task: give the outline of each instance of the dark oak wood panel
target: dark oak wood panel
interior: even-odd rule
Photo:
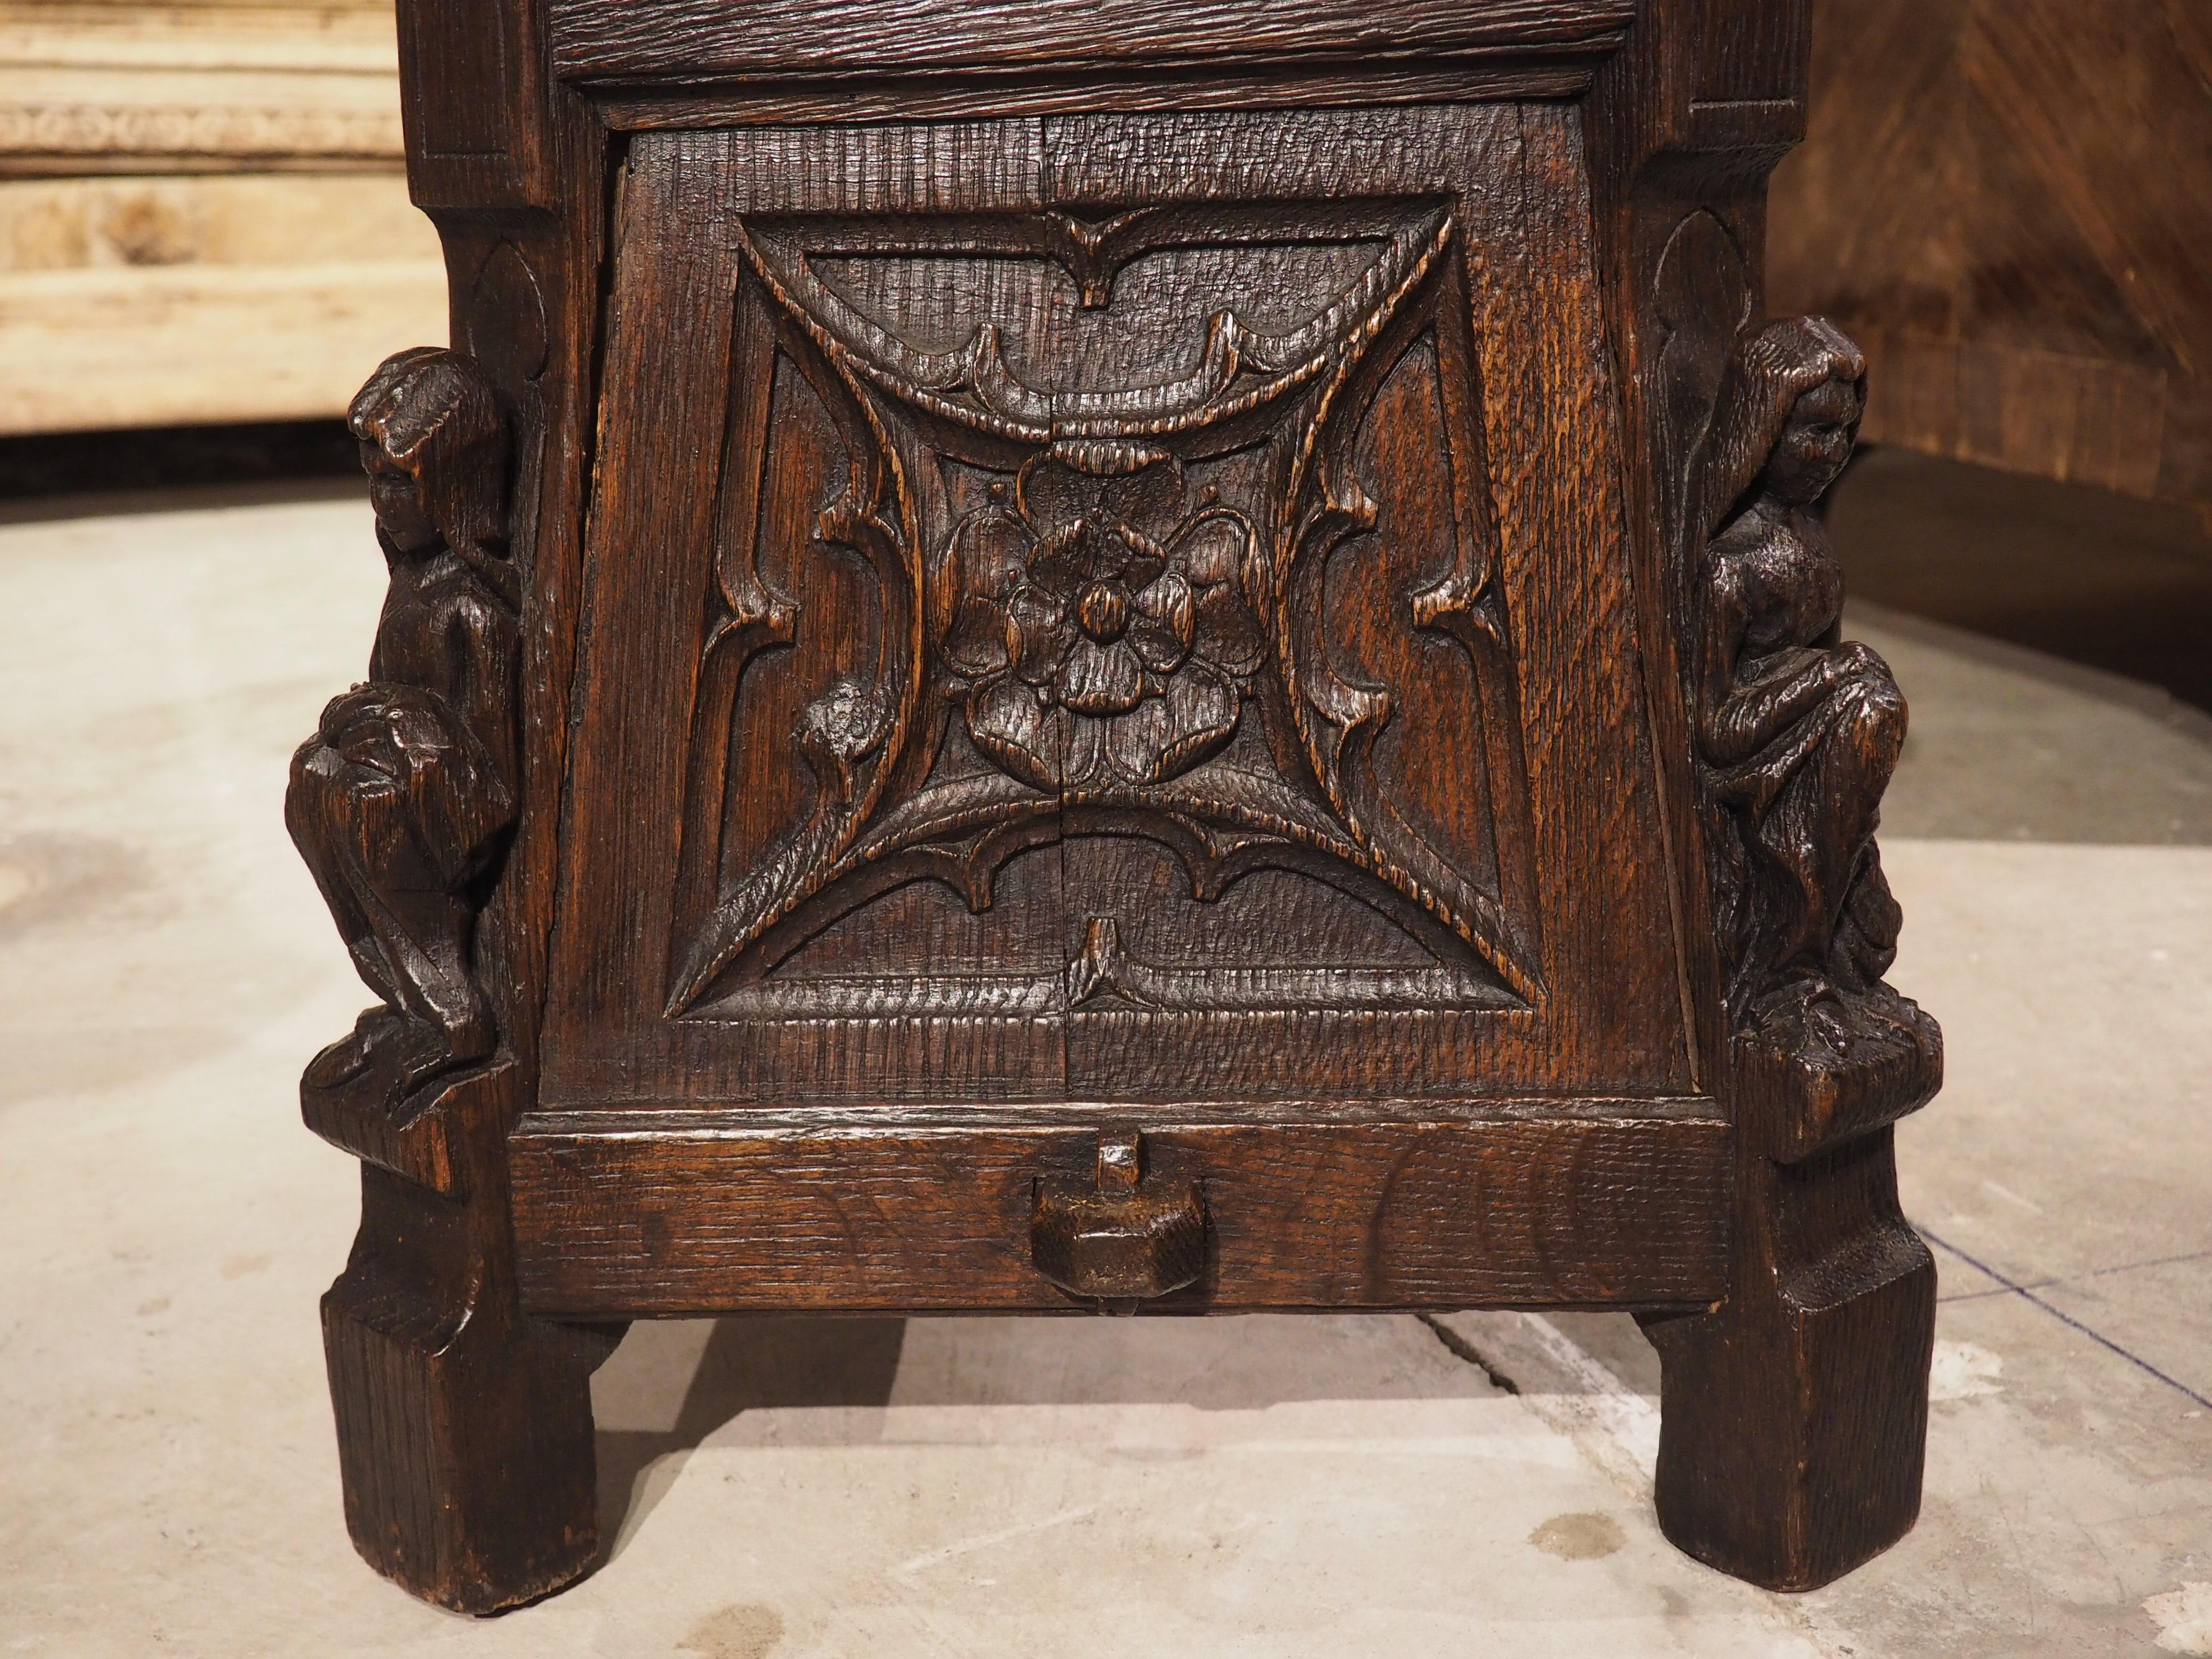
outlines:
[[[1509,106],[1163,116],[641,136],[633,147],[618,246],[602,468],[617,475],[594,507],[594,635],[611,653],[583,663],[573,844],[594,848],[565,886],[544,1100],[580,1109],[684,1094],[699,1100],[1146,1095],[1684,1087],[1689,1068],[1618,496],[1607,483],[1616,449],[1572,112]],[[1083,575],[1015,577],[1006,596],[957,590],[987,542],[1044,569],[1080,494],[1157,574],[1133,603],[1196,593],[1196,626],[1141,663],[1073,619]],[[1413,955],[1327,969],[1294,952],[1273,968],[1205,917],[1260,871],[1279,872],[1268,926],[1294,929],[1297,907],[1393,918]],[[823,926],[857,927],[919,879],[957,887],[1012,973],[934,961],[909,916],[868,980],[817,961]],[[727,408],[720,507],[654,495],[633,517],[629,483],[678,470]],[[678,399],[620,368],[701,304],[717,307]],[[813,730],[840,709],[879,710],[851,766],[746,734]],[[1063,665],[1031,691],[976,629],[1011,626],[1024,605],[1054,617],[1021,637]],[[1218,343],[1232,351],[1316,354],[1231,392],[1203,384]],[[1194,909],[1130,861],[1095,848],[1148,836],[1181,861]],[[639,811],[653,780],[685,781],[685,801]],[[1020,377],[1065,362],[1079,378],[1040,390]],[[1121,652],[1128,691],[1067,678],[1112,670]],[[1119,227],[1087,245],[1066,226]]]
[[[1155,0],[1005,0],[959,9],[920,0],[851,0],[830,10],[788,0],[740,4],[735,0],[631,0],[618,8],[577,0],[552,0],[553,63],[562,76],[618,80],[743,75],[860,75],[919,70],[1074,69],[1314,59],[1339,62],[1486,52],[1520,55],[1608,49],[1635,13],[1633,0],[1387,0],[1354,12],[1314,0],[1234,0],[1199,9]]]
[[[1393,1119],[1312,1109],[1187,1121],[1157,1109],[1142,1115],[1148,1183],[1198,1182],[1211,1236],[1202,1277],[1160,1308],[1195,1313],[1271,1308],[1695,1305],[1725,1290],[1729,1138],[1726,1120],[1700,1103],[1606,1102],[1565,1117],[1543,1110]],[[766,1307],[829,1310],[1065,1311],[1079,1305],[1031,1266],[1030,1230],[1038,1181],[1085,1171],[1099,1141],[1089,1121],[1125,1120],[1102,1105],[1019,1123],[1000,1116],[935,1125],[857,1111],[821,1127],[793,1113],[758,1124],[662,1115],[647,1134],[603,1116],[581,1125],[564,1113],[525,1120],[511,1145],[526,1304],[562,1316],[664,1316]]]
[[[403,88],[403,119],[409,152],[410,193],[425,208],[550,206],[556,197],[548,114],[542,14],[532,5],[455,5],[446,0],[396,0]],[[471,76],[455,76],[448,65],[471,64]]]
[[[1025,74],[988,80],[905,76],[859,81],[770,78],[655,87],[651,83],[611,89],[593,106],[610,128],[618,131],[693,130],[744,125],[965,119],[1086,112],[1297,108],[1563,100],[1585,94],[1596,70],[1593,58],[1503,58],[1396,68],[1366,64],[1322,65],[1265,74],[1190,69],[1158,72],[1143,79]]]
[[[1900,926],[1873,835],[1907,716],[1886,664],[1839,636],[1840,577],[1817,509],[1869,407],[1866,357],[1829,322],[1759,315],[1765,174],[1804,126],[1806,0],[1228,0],[848,4],[402,0],[411,185],[447,246],[454,346],[396,356],[354,408],[391,585],[364,684],[335,700],[295,759],[286,818],[377,1006],[302,1077],[307,1123],[363,1160],[362,1230],[322,1311],[349,1532],[375,1568],[441,1606],[489,1613],[557,1590],[598,1558],[589,1375],[633,1316],[744,1310],[1054,1311],[1534,1306],[1636,1308],[1666,1367],[1657,1509],[1668,1536],[1713,1565],[1778,1589],[1826,1583],[1911,1525],[1923,1460],[1934,1266],[1897,1207],[1891,1124],[1940,1083],[1941,1033],[1883,982]],[[2026,21],[1988,61],[2049,64]]]

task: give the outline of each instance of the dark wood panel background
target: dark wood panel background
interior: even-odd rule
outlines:
[[[635,141],[617,262],[599,490],[590,529],[595,570],[543,1100],[570,1109],[718,1100],[1167,1098],[1680,1091],[1689,1070],[1618,474],[1620,453],[1575,112],[1534,105],[727,130]],[[1312,283],[1244,281],[1230,290],[1256,327],[1292,328],[1393,246],[1415,250],[1444,236],[1374,357],[1314,428],[1376,498],[1359,565],[1289,543],[1285,594],[1260,661],[1316,662],[1388,696],[1366,781],[1298,747],[1290,702],[1304,670],[1253,672],[1221,766],[1121,784],[1070,770],[1059,815],[1036,793],[1011,796],[944,711],[943,548],[989,514],[975,471],[1004,492],[1042,438],[1009,430],[955,460],[874,422],[807,356],[817,322],[773,321],[765,289],[793,283],[895,349],[951,353],[994,317],[1010,362],[1058,362],[1108,388],[1149,387],[1222,301],[1176,285],[1267,248],[1304,251]],[[1269,957],[1172,896],[1133,855],[1085,885],[1086,855],[1059,836],[1163,836],[1169,810],[1194,823],[1282,825],[1307,841],[1201,857],[1292,862],[1369,892],[1317,934],[1340,955]],[[1077,212],[1102,226],[1161,205],[1242,216],[1238,235],[1157,243],[1184,276],[1126,254],[1090,315],[1133,318],[1140,332],[1079,370],[1068,285],[1030,290],[1002,264],[932,252],[978,238],[1026,258],[1042,216]],[[1097,917],[1134,906],[1120,925],[1133,972],[1365,975],[1370,988],[1139,999],[1138,1012],[1072,1017],[1057,975]],[[900,894],[925,869],[870,823],[938,823],[927,796],[1026,839],[975,920]],[[1278,522],[1255,460],[1273,432],[1197,414],[1189,497]],[[1370,902],[1460,927],[1492,985],[1382,957],[1341,925]],[[895,736],[855,751],[848,785],[816,784],[795,738],[850,684],[896,712]],[[837,920],[775,861],[821,837],[812,866],[890,909]],[[866,500],[904,553],[836,554],[817,529]],[[720,498],[658,488],[721,453]],[[839,300],[806,267],[804,237],[826,238]],[[760,872],[788,884],[774,902],[742,897]],[[1066,937],[1045,942],[1003,932],[1022,915]],[[826,998],[811,1014],[791,1000],[810,979]]]
[[[1816,6],[1808,139],[1776,172],[1770,207],[1769,285],[1772,310],[1826,313],[1859,341],[1870,362],[1865,440],[2212,509],[2212,7],[2199,0],[1820,0]]]

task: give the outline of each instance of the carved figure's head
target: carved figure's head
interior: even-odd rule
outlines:
[[[1793,507],[1808,506],[1822,495],[1849,460],[1864,404],[1865,358],[1854,343],[1822,318],[1802,317],[1770,322],[1741,347],[1714,429],[1717,441],[1707,465],[1708,529],[1717,529],[1758,494]]]
[[[349,420],[370,479],[372,505],[385,540],[398,554],[420,556],[442,545],[464,552],[500,541],[503,536],[506,486],[506,432],[498,395],[488,376],[472,357],[445,349],[416,348],[391,356],[373,374],[350,406]]]

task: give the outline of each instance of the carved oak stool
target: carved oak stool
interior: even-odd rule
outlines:
[[[631,1318],[727,1311],[1578,1308],[1635,1310],[1664,1358],[1661,1522],[1700,1559],[1778,1589],[1820,1584],[1900,1536],[1919,1503],[1935,1270],[1896,1205],[1890,1125],[1938,1085],[1937,1028],[1881,982],[1899,927],[1873,837],[1906,714],[1881,659],[1837,637],[1841,580],[1813,507],[1846,459],[1864,397],[1858,352],[1821,321],[1755,322],[1765,173],[1801,128],[1806,16],[1796,0],[1007,1],[981,22],[890,0],[576,0],[459,6],[404,0],[411,184],[445,238],[459,346],[392,359],[353,409],[392,582],[366,684],[333,702],[295,762],[288,817],[379,1006],[306,1073],[307,1122],[364,1161],[361,1235],[323,1310],[351,1532],[366,1558],[419,1595],[482,1612],[542,1595],[586,1571],[597,1551],[589,1375]]]

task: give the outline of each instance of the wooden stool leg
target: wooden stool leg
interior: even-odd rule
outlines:
[[[1892,1129],[1885,1127],[1796,1164],[1751,1155],[1739,1175],[1738,1265],[1735,1293],[1717,1312],[1645,1322],[1662,1360],[1662,1424],[1656,1497],[1662,1529],[1681,1550],[1722,1571],[1773,1590],[1808,1590],[1832,1581],[1893,1544],[1914,1524],[1921,1497],[1936,1287],[1935,1262],[1897,1208]]]
[[[377,1167],[364,1165],[363,1222],[349,1266],[323,1300],[322,1320],[339,1445],[347,1524],[358,1551],[374,1567],[418,1596],[457,1611],[485,1614],[542,1597],[586,1573],[597,1555],[595,1456],[588,1381],[592,1369],[612,1347],[605,1332],[547,1324],[519,1313],[506,1243],[481,1237],[489,1228],[483,1207],[442,1196]]]

